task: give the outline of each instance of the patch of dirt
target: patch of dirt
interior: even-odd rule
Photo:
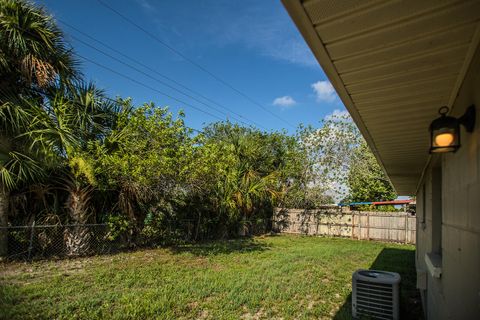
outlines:
[[[2,263],[0,266],[0,280],[10,283],[25,284],[42,279],[60,275],[69,276],[83,273],[87,268],[95,263],[100,263],[104,261],[112,261],[112,256],[105,256],[103,257],[90,257],[59,260],[35,261],[30,263],[22,262],[16,262]]]
[[[207,310],[203,310],[198,314],[197,319],[207,319],[209,315],[209,311]]]
[[[198,307],[199,303],[196,301],[190,303],[188,303],[187,306],[190,310],[196,309]]]
[[[246,313],[241,316],[241,319],[246,320],[255,320],[266,319],[266,314],[263,308],[260,308],[258,311],[253,314],[252,314],[249,312]]]
[[[313,309],[314,305],[316,304],[315,301],[310,301],[307,306],[308,311],[309,310]]]
[[[210,262],[208,258],[202,257],[195,257],[191,259],[180,258],[172,260],[172,255],[165,249],[144,249],[133,252],[110,255],[72,258],[70,259],[33,261],[29,263],[25,262],[0,262],[0,281],[10,283],[23,284],[37,280],[55,276],[62,275],[66,277],[83,273],[92,266],[99,266],[106,265],[113,266],[118,265],[124,267],[125,263],[131,264],[160,263],[164,261],[186,265],[190,267],[207,268],[219,271],[223,269],[221,265]]]

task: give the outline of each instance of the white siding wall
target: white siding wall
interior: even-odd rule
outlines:
[[[477,109],[476,127],[474,133],[466,133],[462,127],[462,147],[455,153],[434,156],[431,166],[427,171],[423,181],[425,185],[425,200],[420,186],[417,196],[418,223],[417,228],[417,269],[427,271],[427,289],[423,294],[424,301],[429,319],[480,319],[480,56],[478,52],[467,75],[453,109],[453,115],[461,116],[469,105],[475,104]],[[433,278],[428,272],[424,257],[432,248],[432,181],[432,167],[436,164],[442,166],[442,206],[443,210],[442,237],[442,274],[440,279]],[[422,228],[420,215],[426,203],[426,219],[425,228]]]

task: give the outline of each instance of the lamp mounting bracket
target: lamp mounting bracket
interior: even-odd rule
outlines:
[[[470,105],[467,109],[465,113],[458,120],[460,124],[461,124],[465,127],[466,131],[470,133],[473,132],[475,124],[476,116],[476,110],[475,105]]]

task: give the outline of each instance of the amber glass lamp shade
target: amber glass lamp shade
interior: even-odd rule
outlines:
[[[448,111],[448,107],[442,107],[439,111],[440,117],[434,120],[430,125],[431,141],[430,153],[435,153],[454,152],[460,148],[460,123],[456,118],[446,115]]]

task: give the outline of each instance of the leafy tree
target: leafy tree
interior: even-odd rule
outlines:
[[[333,203],[332,198],[327,194],[328,190],[324,184],[318,168],[318,159],[314,155],[315,147],[304,140],[307,137],[311,137],[311,133],[313,132],[313,128],[309,127],[307,128],[301,128],[297,135],[288,147],[288,152],[284,155],[286,163],[286,165],[282,173],[285,184],[285,193],[280,205],[283,207],[294,208],[302,208],[309,209],[318,207],[327,203]]]
[[[96,176],[100,177],[103,189],[116,190],[116,206],[121,214],[129,219],[132,226],[138,233],[143,228],[147,217],[149,221],[161,219],[172,213],[172,207],[183,198],[188,190],[186,186],[187,177],[192,169],[191,164],[193,149],[190,129],[184,126],[183,113],[176,120],[166,108],[159,108],[150,103],[138,108],[133,108],[130,100],[121,100],[122,110],[119,114],[116,125],[106,137],[104,142],[98,141],[93,152],[96,159]]]
[[[118,99],[113,103],[95,86],[84,82],[61,32],[45,11],[25,1],[0,0],[0,226],[8,226],[9,203],[14,203],[10,211],[24,218],[73,223],[78,226],[64,234],[65,244],[72,255],[88,251],[90,233],[81,225],[91,221],[106,221],[113,227],[110,236],[115,237],[128,230],[133,236],[129,238],[137,243],[141,240],[163,241],[185,235],[185,220],[189,229],[194,228],[194,239],[201,233],[210,237],[224,237],[251,233],[258,222],[264,225],[270,220],[274,206],[313,208],[347,195],[352,200],[392,199],[394,194],[390,184],[348,114],[336,113],[323,121],[321,128],[300,127],[296,135],[291,136],[284,132],[267,132],[226,122],[213,123],[205,127],[202,133],[196,134],[185,125],[183,111],[176,117],[166,108],[159,108],[152,103],[137,107],[128,99]],[[6,232],[0,229],[0,257],[7,252]]]
[[[376,158],[370,150],[365,141],[361,141],[363,142],[354,150],[352,162],[354,164],[350,168],[348,178],[348,184],[350,191],[348,199],[353,202],[370,201],[384,201],[393,200],[397,197],[389,179],[379,165]]]
[[[295,156],[292,162],[294,168],[289,183],[289,190],[284,202],[285,207],[314,208],[328,203],[332,203],[347,194],[346,184],[351,161],[351,155],[362,137],[347,113],[337,113],[323,120],[322,127],[318,129],[311,126],[306,127],[300,126],[296,136],[297,144],[293,149]]]
[[[251,232],[250,224],[256,220],[265,222],[271,217],[272,207],[283,196],[286,179],[285,175],[288,164],[288,147],[294,140],[283,133],[265,133],[253,128],[243,127],[226,122],[213,124],[204,129],[205,134],[201,136],[202,144],[200,151],[203,159],[213,160],[215,171],[209,174],[210,180],[207,194],[202,194],[212,206],[205,214],[218,213],[212,217],[219,225],[223,226],[222,236],[237,234],[239,229],[247,233]],[[202,160],[207,167],[212,167],[206,161]]]
[[[320,129],[315,129],[311,127],[301,128],[298,134],[301,147],[305,156],[303,162],[302,189],[305,194],[304,198],[308,199],[310,194],[314,194],[322,200],[330,200],[335,196],[337,201],[346,199],[360,201],[395,198],[395,194],[387,177],[378,165],[374,156],[348,113],[337,112],[325,118]],[[317,206],[321,201],[311,201],[306,201],[307,207]],[[364,179],[371,178],[364,183]]]

